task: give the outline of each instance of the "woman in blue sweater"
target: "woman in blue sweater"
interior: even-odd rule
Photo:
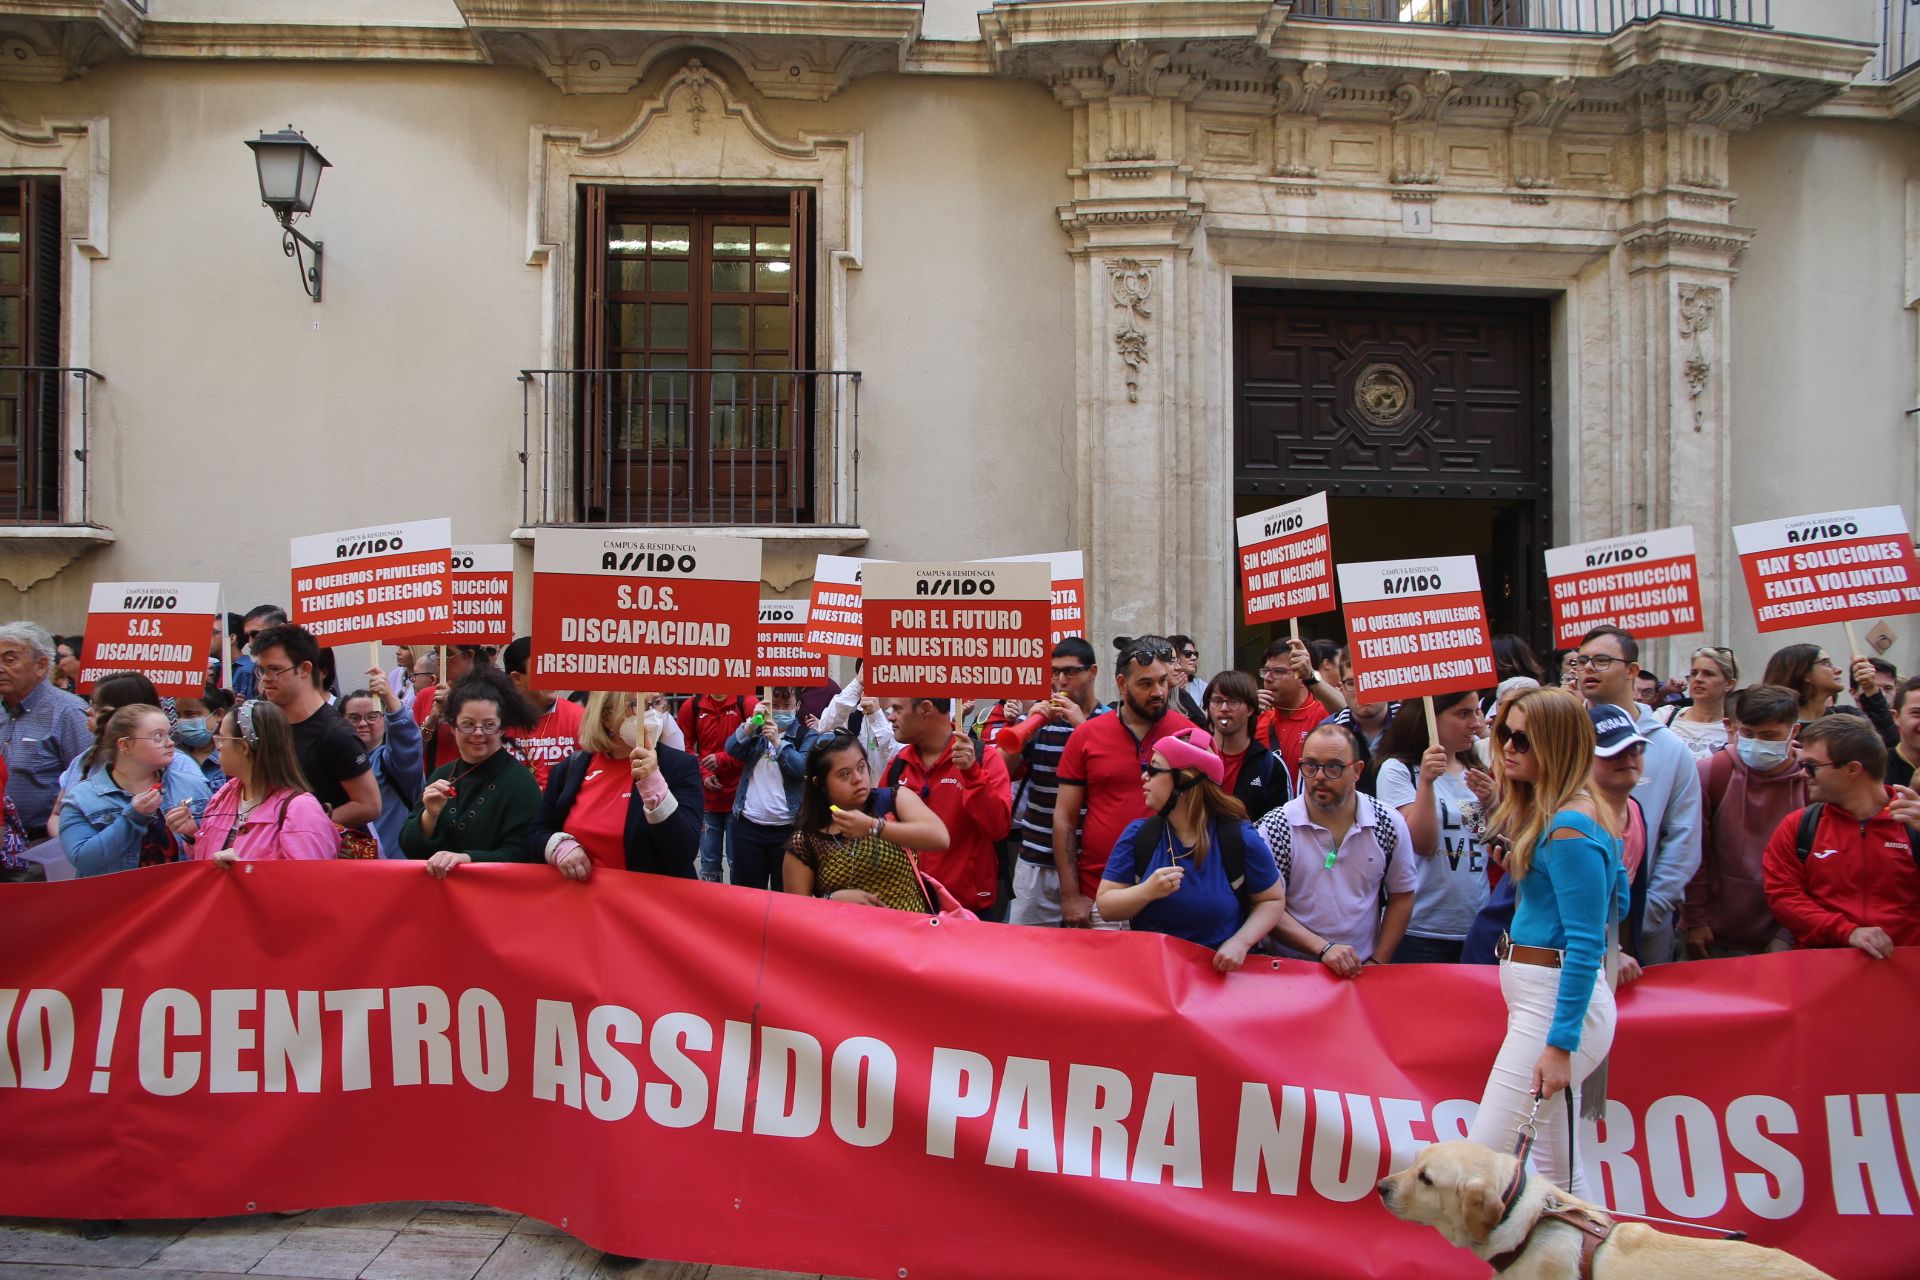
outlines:
[[[1538,1172],[1577,1197],[1591,1198],[1578,1141],[1580,1087],[1606,1057],[1615,1033],[1615,1004],[1605,965],[1612,926],[1628,909],[1628,887],[1612,817],[1590,788],[1596,738],[1594,721],[1582,701],[1562,690],[1539,688],[1508,702],[1495,723],[1497,801],[1488,828],[1507,849],[1504,866],[1518,887],[1518,904],[1510,928],[1499,944],[1501,989],[1508,1008],[1507,1028],[1469,1137],[1495,1150],[1509,1151],[1537,1096],[1543,1098],[1533,1154]]]

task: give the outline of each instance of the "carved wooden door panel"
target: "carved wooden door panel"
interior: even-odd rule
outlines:
[[[1236,298],[1236,476],[1241,492],[1289,492],[1319,489],[1345,495],[1517,498],[1546,496],[1549,437],[1547,303],[1531,299],[1462,299],[1408,295],[1241,291]]]

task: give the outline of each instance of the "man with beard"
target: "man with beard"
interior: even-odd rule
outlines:
[[[1300,770],[1301,794],[1263,819],[1257,827],[1275,855],[1286,892],[1286,912],[1274,935],[1297,958],[1315,959],[1341,977],[1355,977],[1366,964],[1386,964],[1400,944],[1412,914],[1418,875],[1408,830],[1401,814],[1357,790],[1361,764],[1352,731],[1340,725],[1323,725],[1309,733],[1303,743]]]
[[[1161,737],[1197,726],[1185,716],[1169,709],[1169,674],[1176,653],[1166,639],[1156,636],[1115,639],[1119,654],[1115,679],[1120,698],[1113,712],[1091,718],[1072,731],[1060,760],[1054,817],[1053,853],[1060,878],[1061,925],[1084,928],[1096,923],[1092,902],[1116,840],[1132,821],[1150,816],[1142,796],[1141,778]],[[1085,814],[1076,828],[1075,815]]]

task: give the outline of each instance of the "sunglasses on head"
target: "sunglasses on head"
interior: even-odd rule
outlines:
[[[1127,648],[1121,655],[1121,666],[1124,668],[1139,664],[1155,662],[1169,662],[1173,660],[1174,652],[1170,645],[1162,644],[1135,644]]]
[[[1509,729],[1504,723],[1496,727],[1495,734],[1497,740],[1503,746],[1511,746],[1517,754],[1531,754],[1531,741],[1526,731]]]

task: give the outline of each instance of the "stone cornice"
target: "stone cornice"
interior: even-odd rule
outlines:
[[[474,35],[462,28],[407,25],[345,27],[334,23],[149,21],[141,38],[137,53],[142,57],[360,61],[394,61],[484,63],[491,59]]]
[[[865,0],[658,0],[642,5],[619,0],[454,0],[470,30],[547,30],[750,36],[820,36],[852,39],[911,40],[920,31],[920,4],[880,3]]]

